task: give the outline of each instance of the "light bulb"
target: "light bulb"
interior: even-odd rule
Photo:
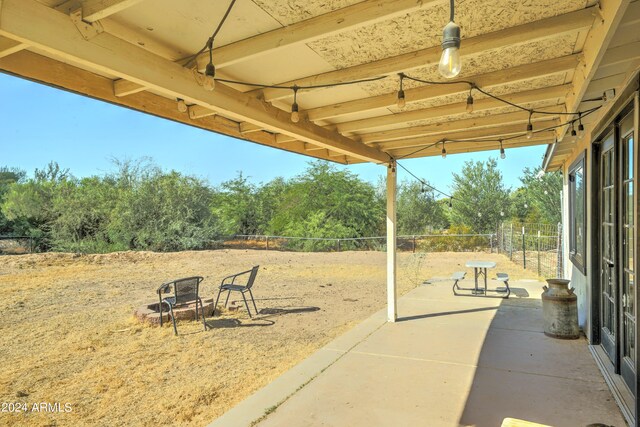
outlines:
[[[203,84],[204,89],[208,91],[213,91],[215,88],[215,68],[213,64],[209,63],[206,67],[205,72],[205,76]]]
[[[298,123],[300,118],[299,113],[299,108],[297,102],[295,102],[292,104],[291,115],[291,121],[294,123]]]
[[[526,209],[528,208],[528,204],[526,202],[524,205],[525,210]]]
[[[533,127],[531,123],[528,123],[527,128],[526,137],[527,139],[531,139],[533,135]]]
[[[506,159],[506,154],[504,148],[501,147],[500,150],[500,158],[502,159]]]
[[[406,106],[406,102],[404,90],[403,91],[402,89],[398,91],[397,98],[397,107],[401,109],[405,107]]]
[[[500,213],[501,218],[502,217],[504,217],[504,213],[502,210]]]
[[[571,133],[571,137],[574,138],[578,135],[577,134],[575,130],[575,129],[572,128]]]
[[[447,153],[445,148],[443,146],[441,153],[442,158],[446,158]]]
[[[451,209],[452,209],[452,200],[451,198],[448,204],[448,208]]]
[[[451,21],[443,29],[442,53],[439,64],[439,71],[444,78],[454,78],[460,73],[461,67],[461,62],[459,50],[460,44],[460,28],[458,25]]]
[[[481,212],[477,212],[479,213],[477,214],[479,218],[482,217],[482,213]]]
[[[578,126],[578,131],[577,133],[580,138],[584,135],[584,127],[582,123],[580,122]]]
[[[474,100],[471,94],[467,98],[466,106],[466,110],[468,113],[472,113],[473,112],[473,108]]]
[[[187,112],[188,108],[184,100],[178,98],[177,101],[177,110],[182,113],[183,113]]]
[[[453,78],[457,76],[460,72],[461,68],[461,63],[459,51],[459,48],[455,47],[451,47],[443,50],[439,64],[439,71],[442,76],[446,78]]]

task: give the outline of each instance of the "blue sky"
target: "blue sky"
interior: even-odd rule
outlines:
[[[277,176],[289,178],[302,172],[310,158],[205,131],[140,113],[10,76],[0,72],[0,166],[18,167],[32,174],[35,168],[42,168],[50,161],[54,160],[78,177],[100,175],[112,169],[111,159],[135,159],[146,156],[165,169],[173,169],[203,178],[216,185],[233,177],[240,171],[256,183],[269,181]],[[453,172],[460,172],[464,161],[485,159],[499,156],[496,150],[491,152],[451,155],[444,159],[440,157],[406,160],[401,162],[411,171],[445,192],[449,191]],[[540,166],[545,146],[506,150],[507,159],[498,161],[507,186],[514,188],[520,185],[518,178],[523,168]],[[367,181],[375,182],[386,173],[383,166],[368,164],[343,166]],[[400,168],[399,180],[411,178]]]

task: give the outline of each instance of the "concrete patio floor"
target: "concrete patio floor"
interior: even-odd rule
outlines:
[[[450,280],[434,280],[411,291],[399,300],[399,322],[386,323],[384,309],[335,340],[213,422],[210,426],[375,426],[500,426],[506,418],[511,418],[552,426],[586,426],[594,422],[621,427],[626,424],[589,350],[585,339],[566,341],[549,338],[542,333],[541,282],[512,282],[515,291],[509,299],[452,296]]]

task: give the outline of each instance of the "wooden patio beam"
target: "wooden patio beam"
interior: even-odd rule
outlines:
[[[497,138],[512,136],[520,134],[524,135],[526,132],[526,127],[521,124],[517,124],[493,128],[475,129],[436,135],[430,135],[421,137],[382,142],[377,145],[388,151],[400,148],[406,148],[417,147],[434,144],[439,141],[443,140],[464,140],[466,139]],[[559,124],[559,120],[549,120],[538,123],[533,129],[538,131],[535,135],[543,133],[541,130],[555,126]]]
[[[565,102],[567,111],[572,112],[576,112],[600,63],[605,55],[608,46],[615,33],[617,28],[621,21],[631,0],[600,0],[599,5],[599,18],[589,32],[583,48],[583,53],[584,57],[581,65],[574,75],[572,83],[572,91],[568,94]],[[569,126],[560,127],[556,132],[559,140],[561,141]],[[562,123],[568,123],[572,118],[572,116],[567,116],[562,119]]]
[[[390,130],[358,135],[359,139],[363,142],[367,144],[378,142],[425,135],[430,135],[448,132],[465,130],[497,127],[517,123],[527,123],[529,119],[529,113],[526,111],[519,111],[510,113],[497,114],[486,116],[473,117],[468,119],[436,123]],[[541,114],[535,115],[530,119],[535,123],[558,117],[560,114],[550,114],[557,112],[564,112],[564,105],[556,105],[537,109],[549,114]]]
[[[4,37],[0,36],[0,58],[8,56],[25,49],[29,46],[25,43],[23,43]]]
[[[264,55],[270,54],[278,50],[297,44],[306,43],[360,27],[405,14],[421,8],[425,9],[442,2],[442,0],[367,0],[302,21],[217,48],[212,51],[216,68],[221,68]],[[210,59],[207,53],[203,53],[197,57],[199,69],[203,70]]]
[[[273,135],[265,132],[256,133],[246,136],[241,134],[237,122],[218,116],[205,117],[197,120],[190,119],[188,114],[178,112],[175,101],[147,92],[142,93],[134,97],[119,98],[113,95],[111,79],[81,69],[28,51],[23,51],[8,57],[0,59],[0,70],[48,85],[141,112],[228,136],[253,142],[263,145],[288,151],[309,155],[313,157],[332,161],[341,162],[341,158],[330,158],[319,153],[307,153],[304,148],[293,144],[277,144]]]
[[[501,146],[496,142],[469,142],[461,143],[449,142],[444,144],[448,155],[453,154],[495,150],[497,152]],[[438,144],[416,153],[417,148],[406,148],[393,150],[389,152],[392,156],[398,160],[411,158],[441,156],[442,145]],[[548,131],[545,135],[535,136],[531,139],[522,138],[505,141],[503,143],[503,148],[507,149],[539,145],[547,145],[554,142],[553,133]]]
[[[0,34],[32,45],[62,60],[68,60],[145,86],[173,99],[181,98],[190,104],[196,104],[215,111],[238,122],[247,121],[275,133],[285,133],[301,141],[308,142],[369,161],[385,162],[390,159],[385,153],[308,122],[292,123],[287,113],[251,96],[220,84],[214,92],[207,92],[196,82],[192,71],[105,32],[99,34],[89,40],[84,39],[68,16],[33,0],[2,0],[0,12]]]
[[[356,132],[368,129],[390,125],[394,125],[429,119],[442,118],[466,113],[466,101],[433,107],[381,116],[364,119],[338,124],[338,132]],[[523,104],[548,100],[563,99],[571,88],[569,84],[537,89],[501,95],[501,98],[513,103],[522,105]],[[508,106],[501,101],[490,98],[477,99],[474,103],[474,112],[492,109]]]
[[[584,9],[480,35],[462,40],[461,55],[466,56],[474,55],[484,51],[512,45],[516,45],[543,39],[577,31],[591,26],[597,13],[596,6]],[[384,75],[390,75],[415,69],[438,63],[441,55],[440,45],[384,59],[285,82],[277,82],[281,85],[316,85],[369,78]],[[273,101],[290,95],[272,89],[261,90],[266,101]]]
[[[82,3],[82,19],[87,22],[91,23],[105,18],[141,2],[142,0],[84,0]]]
[[[487,89],[493,86],[502,85],[546,76],[568,71],[574,70],[579,63],[581,57],[580,53],[518,66],[506,69],[467,77],[463,80],[471,80],[479,87]],[[317,121],[370,110],[387,108],[396,104],[397,100],[397,92],[340,103],[311,109],[307,111],[310,120]],[[423,85],[419,87],[405,90],[405,96],[408,104],[469,91],[469,85],[465,83],[459,84],[437,85]]]

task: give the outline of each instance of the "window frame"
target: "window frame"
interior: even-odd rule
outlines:
[[[568,193],[569,216],[568,220],[569,224],[569,258],[574,265],[582,274],[586,274],[586,265],[587,217],[587,205],[586,200],[587,196],[586,185],[587,180],[586,171],[586,151],[583,151],[574,161],[570,166],[568,170]],[[576,207],[576,173],[580,168],[582,172],[582,210],[583,214],[582,221],[582,227],[583,233],[581,246],[579,249],[577,246],[575,211]]]

